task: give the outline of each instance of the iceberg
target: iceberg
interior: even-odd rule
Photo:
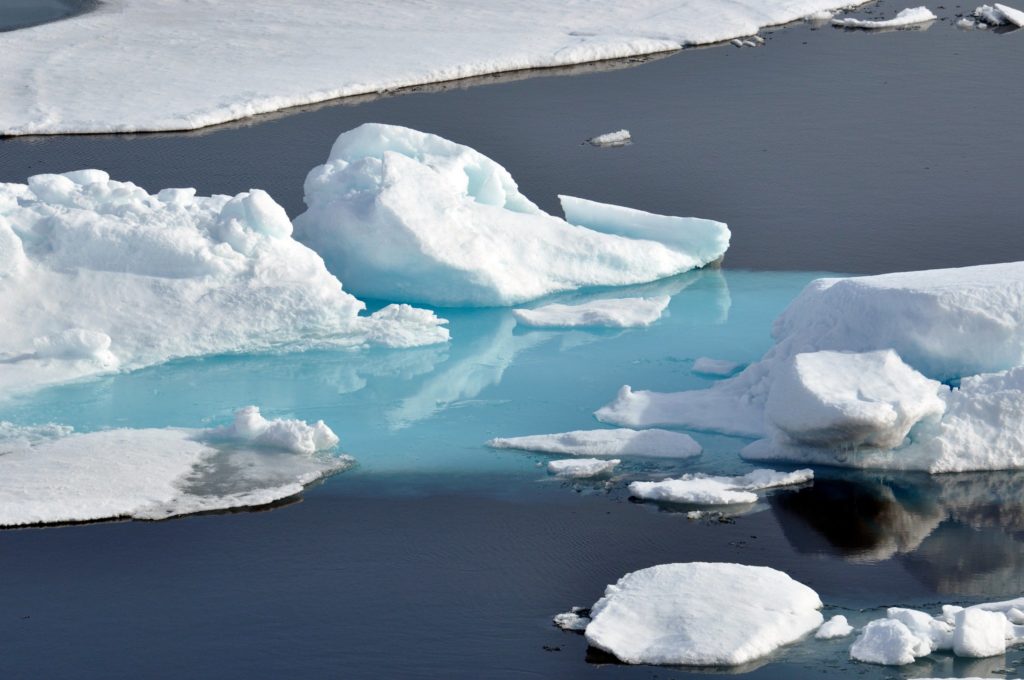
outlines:
[[[822,624],[821,601],[812,589],[771,568],[722,563],[679,563],[654,566],[627,574],[606,589],[604,596],[592,607],[584,635],[589,644],[613,655],[625,663],[700,666],[737,666],[760,658],[815,631]]]
[[[534,0],[479,2],[456,0],[415,3],[375,0],[356,3],[320,0],[249,0],[245,3],[215,2],[114,0],[96,10],[66,20],[0,34],[0,135],[157,131],[194,129],[291,107],[355,95],[389,92],[402,88],[490,74],[626,58],[752,35],[764,26],[784,24],[808,14],[849,4],[849,0],[737,0],[724,7],[716,0],[640,0],[626,4],[600,0],[581,6]]]
[[[564,197],[568,221],[546,214],[522,194],[506,169],[475,150],[440,137],[394,125],[366,124],[338,136],[326,163],[311,170],[304,184],[306,211],[295,219],[296,238],[323,256],[329,270],[342,279],[349,290],[362,297],[445,306],[508,306],[559,292],[591,286],[617,286],[650,282],[706,265],[720,258],[728,247],[729,231],[725,224],[708,220],[674,218]]]
[[[449,333],[435,313],[402,305],[390,306],[364,317],[365,304],[343,290],[341,283],[327,270],[320,256],[292,238],[292,225],[283,209],[265,192],[256,189],[233,196],[196,197],[194,189],[166,189],[153,195],[132,183],[115,181],[99,169],[32,176],[26,184],[0,183],[0,316],[5,322],[0,338],[0,395],[114,370],[131,370],[180,357],[315,346],[352,347],[368,344],[403,347],[446,342]]]
[[[920,6],[913,8],[908,8],[900,11],[895,18],[886,20],[867,20],[850,17],[832,18],[831,22],[833,26],[848,28],[867,29],[882,29],[905,28],[933,21],[938,17],[926,7]]]
[[[559,328],[586,327],[628,328],[647,326],[659,319],[670,302],[670,296],[661,296],[652,298],[622,298],[600,299],[578,304],[565,304],[553,303],[530,309],[514,309],[513,313],[517,321],[524,326]]]
[[[788,473],[765,469],[758,469],[744,475],[735,477],[711,476],[699,473],[687,474],[679,478],[656,481],[637,481],[630,483],[629,490],[632,496],[645,500],[694,505],[726,505],[755,503],[758,498],[754,491],[806,483],[813,480],[813,470],[803,469]]]
[[[65,428],[26,428],[23,432],[9,423],[0,426],[0,476],[6,481],[0,490],[0,525],[5,527],[125,518],[154,520],[200,512],[267,505],[299,494],[306,485],[352,466],[353,458],[329,453],[339,440],[322,421],[312,425],[296,420],[262,418],[256,406],[237,411],[233,425],[214,429],[122,429],[76,434]]]
[[[547,468],[548,472],[556,476],[575,479],[583,479],[597,477],[609,474],[622,461],[618,459],[605,460],[596,458],[580,458],[576,459],[556,460],[548,462]]]
[[[703,447],[687,434],[658,429],[638,430],[620,428],[614,429],[581,430],[555,434],[532,435],[508,438],[496,438],[487,442],[488,447],[514,449],[562,455],[585,456],[625,456],[671,458],[688,458],[700,455]]]

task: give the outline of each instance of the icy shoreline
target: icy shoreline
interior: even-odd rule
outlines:
[[[265,0],[253,0],[240,7],[225,3],[186,6],[179,0],[148,4],[131,0],[110,0],[95,11],[60,21],[0,35],[0,70],[9,75],[0,87],[0,135],[162,131],[195,129],[281,109],[344,97],[505,72],[570,65],[651,54],[757,34],[762,27],[784,24],[823,10],[836,10],[856,3],[833,0],[777,0],[769,4],[747,1],[723,7],[712,0],[689,0],[683,4],[652,0],[626,6],[608,2],[591,4],[586,12],[542,2],[485,5],[464,2],[439,8],[432,2],[409,7],[382,0],[360,4],[313,2],[281,4]],[[439,16],[446,17],[442,29],[429,30]]]

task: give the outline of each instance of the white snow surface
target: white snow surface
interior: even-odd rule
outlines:
[[[61,21],[0,34],[0,134],[146,131],[192,129],[294,106],[348,96],[514,70],[569,65],[659,52],[755,34],[761,27],[786,23],[817,11],[842,7],[840,0],[737,0],[726,5],[714,0],[641,0],[625,4],[608,0],[585,2],[432,0],[415,3],[381,0],[354,3],[341,0],[249,0],[245,3],[180,0],[106,0],[94,11]]]
[[[924,6],[909,8],[900,11],[894,18],[886,20],[870,20],[851,17],[832,18],[831,23],[835,26],[848,28],[875,29],[897,28],[913,26],[935,20],[937,16]]]
[[[71,433],[69,428],[25,428],[22,432],[8,423],[0,432],[0,527],[87,521],[118,518],[158,519],[192,513],[268,504],[300,493],[305,485],[350,466],[353,459],[295,445],[297,440],[282,436],[253,439],[251,432],[241,431],[185,429],[120,429],[81,434]],[[262,420],[263,432],[300,432],[305,429],[331,435],[317,440],[314,447],[331,448],[338,440],[322,423],[312,426],[293,420]],[[236,422],[260,416],[252,406],[236,413]]]
[[[646,500],[698,505],[725,505],[754,503],[758,498],[754,491],[777,487],[800,484],[813,480],[813,470],[802,469],[787,473],[764,469],[758,469],[738,477],[711,476],[700,473],[686,474],[681,477],[656,481],[636,481],[629,484],[630,495]]]
[[[648,326],[659,319],[670,302],[669,295],[649,298],[618,298],[598,299],[578,304],[567,304],[553,303],[530,309],[516,309],[512,312],[519,323],[526,326],[563,328],[574,327],[597,327],[624,328]]]
[[[589,644],[612,654],[622,661],[632,664],[696,665],[736,666],[755,660],[814,631],[822,624],[821,601],[812,589],[771,568],[721,563],[679,563],[660,565],[629,573],[607,588],[604,595],[591,609],[591,620],[584,633]]]
[[[820,626],[815,634],[815,638],[820,639],[833,639],[845,637],[852,633],[854,629],[848,622],[847,618],[842,615],[835,615]]]
[[[631,135],[629,131],[625,129],[603,134],[593,137],[588,140],[593,146],[621,146],[631,142]]]
[[[548,472],[560,477],[582,479],[601,476],[609,474],[622,461],[618,459],[575,458],[550,461],[547,465]]]
[[[511,175],[501,165],[472,149],[440,137],[394,125],[364,124],[337,137],[326,163],[311,169],[304,184],[306,211],[295,220],[296,237],[322,255],[329,269],[343,280],[350,291],[364,297],[447,306],[505,306],[587,286],[612,286],[645,283],[704,266],[720,258],[728,247],[729,231],[725,224],[708,220],[662,216],[563,196],[569,221],[547,214],[520,193]]]
[[[257,189],[234,196],[197,197],[194,189],[166,189],[154,195],[130,182],[113,181],[101,170],[32,176],[26,184],[0,183],[0,317],[4,321],[0,341],[0,395],[103,372],[147,366],[173,358],[216,353],[264,350],[286,346],[353,346],[370,343],[404,347],[447,341],[448,331],[432,312],[401,306],[390,306],[369,317],[359,315],[366,305],[343,290],[340,282],[328,272],[320,256],[291,238],[292,226],[283,209],[266,193]]]
[[[562,433],[534,435],[506,438],[496,438],[486,442],[489,447],[523,450],[562,455],[583,456],[623,456],[673,458],[689,458],[699,455],[702,451],[700,444],[687,434],[658,429],[638,430],[620,428],[614,429],[579,430]]]

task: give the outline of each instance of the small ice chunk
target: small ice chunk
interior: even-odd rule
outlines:
[[[692,372],[706,375],[724,377],[731,376],[743,368],[744,364],[727,360],[717,359],[705,357],[700,357],[694,361]]]
[[[590,138],[589,143],[595,146],[621,146],[631,142],[631,136],[629,130],[622,129],[617,131],[603,134]]]
[[[759,44],[752,40],[744,40],[742,44],[746,47],[757,47],[758,45]]]
[[[547,466],[548,472],[561,477],[577,479],[591,478],[609,474],[621,461],[617,459],[576,458],[550,461]]]
[[[966,29],[972,29],[976,28],[977,24],[972,20],[966,17],[958,20],[955,25],[959,28]]]
[[[734,39],[730,40],[730,44],[738,48],[742,48],[744,46],[744,42],[743,40],[736,38],[738,39]]]
[[[587,615],[587,609],[580,607],[574,607],[568,612],[561,613],[553,617],[553,623],[558,627],[564,630],[575,631],[584,631],[592,619]]]
[[[815,638],[820,639],[832,639],[845,637],[853,632],[853,626],[850,625],[846,617],[842,615],[836,615],[821,625],[815,634]]]
[[[733,666],[753,661],[814,631],[822,624],[821,601],[813,590],[777,570],[765,567],[718,563],[683,563],[658,565],[627,574],[606,589],[604,596],[591,609],[591,621],[584,632],[588,643],[630,664]]]
[[[486,442],[489,447],[535,451],[543,453],[578,456],[626,456],[672,458],[689,458],[699,455],[702,450],[700,444],[687,434],[658,429],[638,430],[621,428],[615,429],[580,430],[554,434],[533,435],[508,438],[496,438]]]
[[[649,298],[600,299],[573,305],[554,303],[530,309],[514,309],[513,313],[519,323],[527,326],[563,328],[576,327],[600,327],[623,328],[647,326],[659,319],[670,302],[669,295]]]
[[[299,453],[309,454],[330,449],[339,444],[339,439],[329,427],[321,420],[312,425],[300,420],[282,419],[268,420],[262,416],[257,406],[248,406],[236,411],[232,425],[208,430],[204,437],[211,441],[229,441],[236,440],[261,447],[279,449]]]
[[[915,662],[915,652],[920,646],[920,640],[904,623],[895,619],[878,619],[868,623],[850,649],[850,657],[859,661],[883,665],[905,665]]]
[[[764,469],[759,469],[738,477],[710,476],[699,473],[687,474],[679,478],[656,481],[636,481],[629,484],[629,491],[635,497],[646,500],[699,505],[721,505],[744,504],[756,502],[757,496],[754,491],[770,488],[804,483],[813,479],[813,470],[803,469],[787,473]]]
[[[1024,625],[1024,610],[1016,607],[1011,607],[1006,613],[1006,617],[1013,625]]]
[[[751,38],[755,43],[759,45],[763,45],[765,43],[765,39],[760,36],[756,35]]]
[[[834,18],[830,21],[834,26],[848,28],[871,29],[900,28],[926,23],[937,18],[926,6],[908,8],[900,11],[895,18],[887,20],[867,20],[850,17]]]
[[[963,657],[980,658],[1004,654],[1006,650],[1006,632],[1007,618],[1001,613],[974,608],[969,608],[955,614],[955,629],[953,635],[953,651],[955,655]]]

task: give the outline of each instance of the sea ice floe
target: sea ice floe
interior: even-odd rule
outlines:
[[[579,5],[536,0],[396,2],[392,0],[368,0],[358,3],[315,0],[220,2],[117,0],[116,11],[94,11],[66,20],[5,33],[0,37],[0,135],[80,132],[127,132],[192,129],[263,113],[350,95],[387,92],[400,88],[497,73],[619,59],[753,35],[763,26],[787,23],[809,13],[848,5],[850,0],[734,0],[725,9],[718,0],[637,0],[628,3],[598,0]]]
[[[660,296],[651,298],[615,298],[599,299],[577,304],[567,304],[553,303],[530,309],[516,309],[512,312],[519,323],[526,326],[562,328],[577,327],[597,327],[624,328],[648,326],[659,319],[670,302],[670,296]]]
[[[1024,467],[1024,420],[1019,416],[1024,398],[1024,355],[1024,262],[841,279],[821,279],[810,284],[774,323],[775,344],[762,359],[730,379],[717,382],[708,389],[674,393],[658,393],[623,387],[615,399],[594,414],[603,422],[631,427],[672,426],[762,438],[742,451],[747,460],[768,460],[941,472]],[[953,389],[936,381],[960,382]]]
[[[506,438],[496,438],[486,442],[489,447],[525,450],[553,454],[579,456],[624,456],[674,458],[690,458],[700,454],[703,448],[688,434],[656,429],[638,430],[618,428],[572,431],[563,433],[534,435]]]
[[[1019,27],[1024,27],[1024,13],[1020,10],[998,3],[991,5],[983,5],[976,8],[973,12],[973,16],[985,24],[995,26],[1010,24]]]
[[[237,412],[235,425],[211,430],[191,429],[120,429],[79,434],[58,428],[28,428],[22,432],[9,424],[0,429],[0,522],[0,527],[87,521],[117,518],[158,519],[192,513],[268,504],[299,494],[307,484],[351,466],[353,459],[326,452],[339,441],[321,421],[313,426],[297,420],[264,420],[254,406]]]
[[[561,477],[577,479],[583,479],[601,476],[611,473],[614,468],[622,462],[618,459],[577,458],[551,461],[547,464],[547,472]]]
[[[803,469],[787,473],[764,469],[758,469],[749,473],[735,477],[713,476],[695,473],[658,481],[637,481],[630,483],[629,490],[632,496],[646,500],[693,505],[726,505],[755,503],[758,497],[755,491],[777,487],[801,484],[813,480],[813,470]]]
[[[658,565],[630,573],[608,586],[603,597],[591,608],[591,622],[586,626],[585,637],[590,645],[610,653],[625,663],[674,665],[735,666],[755,660],[814,631],[822,624],[821,601],[812,589],[771,568],[721,563],[683,563]]]
[[[854,629],[848,622],[847,618],[842,615],[835,615],[820,626],[815,634],[815,638],[820,639],[833,639],[845,637],[852,633]]]
[[[595,146],[622,146],[631,142],[631,136],[629,130],[622,129],[617,131],[598,135],[589,139],[589,143]]]
[[[562,199],[568,221],[547,214],[522,195],[506,169],[473,149],[433,135],[393,125],[365,124],[338,137],[325,164],[312,169],[305,182],[306,211],[295,220],[296,237],[323,255],[327,265],[354,294],[372,298],[450,306],[504,306],[586,286],[635,284],[649,282],[706,265],[720,258],[728,247],[729,231],[725,224],[709,220],[669,217],[567,197]]]
[[[834,26],[848,28],[871,29],[904,28],[929,22],[938,18],[926,6],[903,9],[893,19],[883,20],[869,20],[850,17],[832,18],[831,22]]]
[[[727,377],[734,374],[744,367],[744,364],[727,360],[717,359],[705,357],[699,357],[693,363],[692,372],[700,374],[719,377]]]
[[[320,256],[291,238],[292,226],[283,209],[266,193],[256,189],[233,196],[197,197],[192,189],[165,189],[154,196],[130,182],[113,181],[99,169],[32,176],[26,184],[0,183],[0,316],[4,321],[0,342],[0,395],[116,369],[134,369],[179,357],[291,347],[350,346],[373,343],[396,347],[445,342],[449,333],[434,313],[394,304],[371,316],[359,316],[365,305],[342,289],[341,283],[328,272]]]

